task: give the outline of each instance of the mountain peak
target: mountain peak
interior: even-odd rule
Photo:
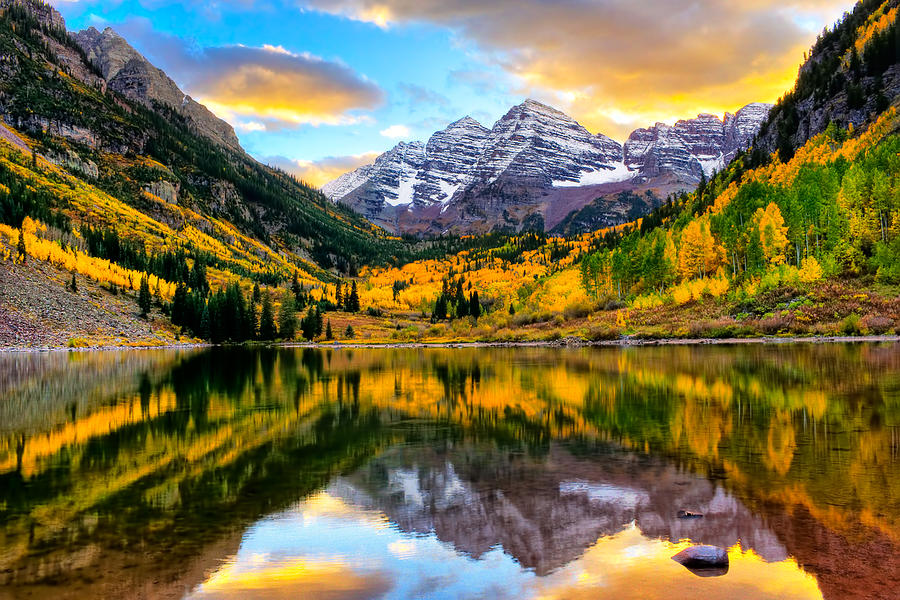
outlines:
[[[17,7],[25,10],[36,20],[43,25],[53,30],[65,32],[66,28],[65,20],[59,12],[50,5],[40,0],[0,0],[0,10],[12,7]]]
[[[532,98],[527,98],[519,105],[524,107],[541,109],[556,110],[556,109],[544,103]]]
[[[89,61],[99,70],[111,89],[130,99],[151,107],[155,101],[168,106],[185,117],[196,131],[215,142],[232,150],[241,151],[240,144],[231,126],[218,118],[205,107],[189,98],[165,72],[155,66],[133,47],[111,27],[106,27],[101,34],[94,26],[73,34],[74,39],[83,50]]]
[[[529,98],[513,108],[510,112],[524,112],[545,115],[568,120],[572,119],[565,113],[551,106],[534,99]]]
[[[641,172],[641,177],[650,178],[656,177],[665,172],[676,174],[680,180],[691,183],[698,183],[703,175],[709,176],[729,163],[738,152],[746,148],[766,117],[771,104],[755,103],[741,108],[735,116],[726,112],[725,119],[703,112],[693,119],[679,120],[673,125],[658,123],[650,128],[635,130],[629,137],[625,145],[625,161],[628,168]]]
[[[446,129],[466,128],[477,127],[484,127],[480,122],[468,115],[460,119],[449,124]]]
[[[634,131],[625,147],[602,134],[592,135],[573,118],[539,101],[528,99],[512,108],[489,129],[467,115],[433,134],[423,148],[420,142],[401,142],[370,164],[340,177],[321,188],[328,197],[358,211],[375,223],[397,232],[442,231],[456,226],[467,233],[496,226],[513,227],[543,212],[544,225],[552,228],[565,213],[544,203],[555,202],[575,210],[604,190],[640,189],[655,182],[687,190],[707,174],[722,167],[755,133],[768,105],[743,109],[725,121],[709,113],[671,125],[659,123],[654,127]]]

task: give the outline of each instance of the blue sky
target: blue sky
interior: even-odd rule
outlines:
[[[720,114],[754,101],[773,101],[790,86],[803,52],[823,26],[834,21],[849,3],[835,0],[760,0],[747,4],[721,0],[555,0],[498,0],[488,3],[470,0],[220,0],[214,2],[154,0],[52,0],[72,29],[113,27],[190,94],[234,125],[243,146],[257,158],[287,168],[317,184],[363,163],[402,140],[422,139],[454,120],[469,114],[488,126],[525,97],[535,97],[571,114],[589,129],[623,140],[633,128],[708,112]]]

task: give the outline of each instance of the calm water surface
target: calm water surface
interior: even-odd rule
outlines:
[[[900,586],[900,346],[857,344],[577,349],[280,350],[230,349],[0,355],[0,598],[328,598],[898,598]],[[670,557],[697,542],[728,548],[731,565],[725,574],[691,573]],[[703,519],[678,519],[679,509],[702,513]]]

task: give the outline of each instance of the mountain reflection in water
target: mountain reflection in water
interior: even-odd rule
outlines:
[[[836,598],[894,597],[900,578],[900,489],[897,427],[900,423],[900,353],[897,346],[863,344],[601,349],[443,349],[411,350],[213,349],[0,356],[0,598],[244,598],[248,597],[397,598],[661,597]],[[695,542],[729,548],[730,568],[722,577],[700,578],[670,558]],[[702,513],[703,519],[678,519],[679,509]]]

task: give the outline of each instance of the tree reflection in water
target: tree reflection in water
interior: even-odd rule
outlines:
[[[416,594],[415,572],[430,573],[411,557],[369,565],[321,560],[323,556],[366,546],[366,528],[355,527],[317,542],[303,524],[269,575],[245,570],[247,552],[265,553],[266,527],[326,504],[340,507],[351,523],[368,519],[395,537],[384,548],[386,558],[410,545],[432,544],[433,577],[450,568],[458,593],[574,596],[655,570],[660,592],[679,590],[763,597],[890,597],[900,575],[900,562],[892,558],[900,535],[900,482],[897,457],[900,416],[900,354],[896,345],[813,345],[575,349],[214,349],[1,356],[0,371],[0,595],[170,597],[217,594],[279,579],[276,573],[317,573],[306,592]],[[683,540],[732,548],[729,575],[706,583],[663,562]],[[677,519],[677,510],[702,511],[703,519]],[[655,586],[646,584],[641,597],[653,597]],[[515,583],[495,589],[502,576]]]

